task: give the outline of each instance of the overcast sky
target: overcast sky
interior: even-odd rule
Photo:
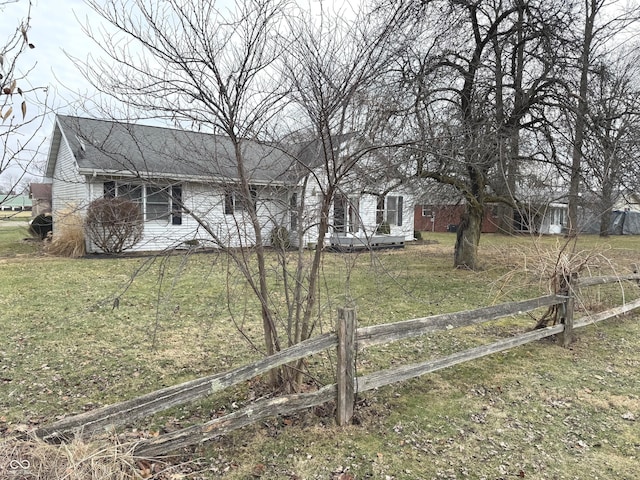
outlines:
[[[34,49],[24,52],[19,63],[19,70],[23,73],[31,68],[26,79],[21,84],[24,91],[29,87],[49,87],[48,105],[50,109],[63,112],[76,112],[75,107],[70,108],[69,104],[76,101],[81,96],[90,92],[90,86],[82,77],[66,54],[83,59],[89,54],[92,48],[91,42],[82,31],[78,18],[84,22],[89,17],[94,24],[98,22],[97,17],[82,0],[33,0],[31,15],[31,28],[29,32],[29,41],[35,45]],[[22,0],[16,3],[5,5],[4,10],[0,11],[0,40],[6,41],[15,31],[27,14],[28,1]],[[49,114],[43,127],[37,131],[38,137],[45,140],[40,152],[41,158],[48,152],[48,139],[53,129],[53,114]],[[28,116],[43,111],[43,107],[31,96],[26,98]],[[9,171],[0,179],[0,183],[8,181],[7,177],[18,175],[18,171]]]
[[[31,12],[31,28],[29,32],[29,41],[35,45],[34,49],[25,51],[20,60],[19,68],[24,72],[30,69],[26,81],[32,87],[49,87],[48,105],[49,113],[43,127],[38,130],[38,142],[43,141],[39,156],[41,164],[49,149],[49,138],[53,130],[54,112],[59,113],[79,114],[88,113],[78,106],[79,100],[93,96],[91,86],[82,76],[69,57],[73,57],[83,60],[91,53],[100,54],[99,48],[82,32],[82,25],[88,21],[95,31],[103,20],[82,0],[32,0],[33,4]],[[19,0],[15,3],[11,0],[8,5],[0,8],[0,41],[6,41],[16,30],[28,13],[28,0]],[[339,5],[342,16],[354,1],[334,0],[324,2],[309,0],[308,7],[316,10],[320,4],[328,4],[335,8]],[[4,173],[0,178],[0,186],[8,183],[8,177],[16,178],[20,170],[12,170]],[[38,106],[32,97],[27,97],[28,115],[32,115],[38,112]],[[226,0],[216,2],[231,8],[234,3]],[[23,100],[18,98],[18,105],[14,106],[14,112],[19,111],[19,103]],[[19,85],[25,91],[24,81]],[[20,117],[18,112],[16,119]]]

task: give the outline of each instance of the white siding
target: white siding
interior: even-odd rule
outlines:
[[[183,212],[181,225],[173,225],[170,219],[163,221],[145,221],[143,239],[129,251],[157,251],[185,247],[185,242],[196,240],[203,246],[217,246],[222,245],[232,247],[250,246],[255,244],[254,230],[245,212],[238,210],[232,215],[224,213],[224,190],[214,185],[194,183],[182,183],[182,199],[186,209],[194,213],[204,225],[202,225],[191,215]],[[288,215],[286,208],[288,196],[284,190],[263,189],[258,191],[257,206],[265,244],[269,244],[271,231],[275,225],[287,225]],[[100,178],[91,183],[91,199],[99,198],[104,192],[104,183]],[[89,251],[96,251],[95,246],[89,246]]]
[[[360,201],[360,212],[365,235],[368,237],[372,235],[376,232],[378,226],[376,222],[377,202],[377,197],[372,195],[363,195]]]
[[[79,174],[75,158],[65,138],[63,137],[58,151],[52,179],[52,209],[54,224],[54,233],[57,218],[63,213],[71,211],[79,211],[83,214],[88,203],[88,189],[85,177]]]
[[[360,221],[360,230],[352,235],[366,238],[375,234],[378,227],[376,219],[377,211],[378,197],[370,194],[360,194],[358,182],[345,183],[341,193],[351,198],[358,198]],[[317,226],[322,199],[321,188],[311,180],[307,189],[305,201],[306,209],[302,225],[307,229],[303,239],[305,243],[316,243],[318,236],[318,230]],[[388,192],[388,196],[403,196],[402,225],[391,225],[390,235],[404,237],[406,241],[414,240],[414,220],[413,211],[415,200],[411,192],[402,190]],[[329,213],[330,225],[333,218],[333,205]],[[328,245],[332,232],[330,231],[325,240]],[[323,175],[319,174],[316,178],[322,181]],[[347,183],[353,190],[346,188]]]

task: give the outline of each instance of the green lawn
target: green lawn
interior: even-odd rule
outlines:
[[[14,221],[21,222],[27,222],[31,220],[32,216],[32,211],[18,211],[0,210],[0,222]]]
[[[549,339],[359,396],[355,425],[341,429],[333,425],[331,405],[288,418],[274,418],[200,447],[188,455],[202,472],[193,478],[263,479],[438,478],[633,479],[640,468],[640,347],[640,327],[634,315],[578,330],[578,343],[565,350]],[[153,258],[85,258],[72,260],[44,255],[37,244],[24,241],[24,229],[0,227],[0,431],[6,436],[25,425],[34,425],[134,396],[192,378],[229,369],[260,357],[237,330],[260,345],[259,311],[235,274],[228,278],[225,257],[215,254]],[[427,234],[423,243],[372,254],[326,255],[322,291],[323,331],[329,330],[336,307],[355,301],[360,325],[384,323],[533,297],[548,291],[550,273],[558,260],[582,266],[582,276],[627,272],[640,258],[639,237],[585,238],[566,248],[561,238],[483,236],[480,248],[482,271],[452,270],[453,234]],[[436,357],[532,328],[536,318],[521,316],[470,329],[448,331],[397,344],[367,349],[357,357],[360,373]],[[207,420],[218,413],[231,411],[266,393],[260,382],[251,382],[206,401],[165,413],[135,426],[139,432],[165,431]],[[578,314],[637,296],[635,283],[580,291]],[[310,361],[311,372],[322,382],[332,382],[332,355]],[[574,261],[563,257],[566,251],[574,251]],[[230,290],[234,302],[225,301]]]
[[[36,254],[39,250],[41,245],[37,242],[33,241],[28,231],[28,226],[17,226],[13,225],[14,222],[2,224],[0,219],[0,259],[13,256],[28,254]]]

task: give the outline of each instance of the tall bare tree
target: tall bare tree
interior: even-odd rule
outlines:
[[[453,265],[472,269],[477,267],[477,251],[485,209],[491,204],[499,203],[511,207],[516,205],[516,183],[520,162],[534,153],[524,154],[519,150],[523,130],[536,130],[543,121],[542,108],[555,83],[557,39],[550,33],[567,22],[563,3],[518,0],[500,2],[488,1],[444,1],[427,3],[423,13],[430,42],[408,59],[405,76],[411,79],[416,130],[422,139],[421,151],[412,155],[417,161],[417,176],[454,186],[465,200],[465,211],[458,229]]]
[[[610,228],[612,210],[620,195],[626,192],[635,192],[637,185],[636,177],[640,172],[638,157],[640,150],[640,85],[637,53],[632,49],[621,49],[607,56],[605,61],[593,70],[589,91],[589,109],[587,118],[586,141],[583,149],[585,186],[599,198],[598,212],[600,217],[599,232],[601,236],[608,236]]]
[[[228,187],[234,191],[237,203],[243,205],[243,214],[251,226],[254,239],[251,246],[257,269],[250,268],[243,250],[233,251],[233,257],[260,304],[263,329],[265,354],[271,355],[281,348],[273,305],[270,300],[265,242],[252,186],[252,171],[245,154],[246,139],[266,140],[270,121],[280,107],[283,96],[274,67],[280,52],[273,33],[283,25],[283,3],[275,0],[251,0],[237,3],[236,9],[229,9],[207,0],[186,1],[170,0],[160,3],[143,0],[110,0],[106,2],[90,0],[89,4],[106,22],[107,26],[101,34],[86,25],[86,33],[102,47],[102,56],[83,62],[80,66],[85,75],[98,90],[147,116],[168,120],[177,125],[226,136],[231,142],[235,182]],[[227,246],[213,225],[202,222],[202,226],[221,247]],[[212,164],[210,173],[218,172],[221,166]]]
[[[634,2],[630,4],[616,1],[602,0],[585,0],[578,2],[579,8],[577,18],[581,19],[582,27],[576,30],[580,33],[574,40],[578,54],[577,61],[569,72],[575,71],[577,79],[576,97],[573,102],[567,102],[568,107],[573,114],[568,216],[568,236],[575,236],[578,232],[578,210],[581,186],[581,177],[584,173],[583,162],[583,150],[586,132],[588,127],[589,101],[589,86],[591,82],[593,66],[598,64],[600,58],[612,45],[616,38],[621,39],[621,35],[627,28],[638,20],[638,5]],[[568,67],[572,66],[567,62]]]
[[[347,142],[346,134],[356,130],[366,138],[367,119],[375,108],[366,108],[367,92],[393,56],[393,38],[403,10],[365,12],[354,6],[344,19],[325,11],[309,11],[292,3],[275,0],[248,0],[236,3],[236,9],[224,9],[211,0],[153,2],[145,0],[88,1],[108,24],[102,36],[88,25],[85,30],[102,47],[104,58],[89,59],[79,67],[100,91],[149,117],[158,117],[184,127],[225,136],[233,147],[232,175],[224,180],[224,187],[234,191],[236,203],[243,206],[242,218],[236,216],[234,226],[245,240],[231,246],[218,230],[195,212],[189,212],[219,247],[229,254],[260,305],[265,349],[267,355],[311,337],[320,319],[318,300],[320,267],[334,196],[354,167],[373,147],[365,142]],[[276,183],[256,185],[253,168],[261,168],[246,154],[251,141],[282,149],[302,183],[283,198],[295,213],[298,235],[297,252],[288,252],[288,237],[281,217],[266,220],[260,194],[277,188]],[[274,372],[273,382],[295,388],[300,380],[300,364]],[[310,264],[306,263],[305,238],[315,231],[317,248]],[[317,204],[304,205],[304,190],[311,181],[318,189]],[[273,269],[273,255],[266,247],[275,244],[280,268]],[[231,166],[217,165],[213,154],[210,174]],[[250,228],[246,236],[246,220]]]
[[[404,48],[407,32],[403,30],[410,11],[401,3],[386,9],[368,9],[363,5],[351,6],[348,12],[327,12],[322,7],[317,11],[300,12],[289,18],[289,27],[294,40],[289,42],[285,57],[285,70],[290,86],[291,109],[300,113],[301,126],[312,139],[310,144],[319,162],[318,170],[310,171],[319,190],[315,204],[305,205],[317,222],[307,226],[317,232],[317,245],[322,246],[331,227],[336,228],[331,217],[332,210],[336,208],[336,199],[351,201],[346,195],[371,190],[372,184],[361,181],[358,166],[365,164],[373,168],[367,161],[389,145],[376,137],[379,121],[386,115],[379,99],[378,81],[388,73],[399,50]],[[318,247],[306,272],[307,283],[302,291],[302,250],[297,255],[296,287],[292,296],[296,303],[297,326],[295,333],[295,343],[308,337],[314,326],[323,249]],[[389,159],[385,158],[377,167],[390,169]],[[353,209],[354,205],[345,205],[346,210]],[[354,190],[354,185],[359,185],[360,192]]]

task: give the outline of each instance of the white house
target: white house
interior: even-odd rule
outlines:
[[[539,233],[544,234],[556,234],[554,235],[564,234],[566,230],[568,222],[568,204],[559,202],[551,202],[540,208],[539,217],[540,215],[539,226]]]
[[[301,147],[283,147],[244,139],[240,145],[245,166],[244,174],[250,186],[248,195],[241,192],[234,143],[224,136],[103,120],[57,115],[46,166],[46,176],[52,184],[52,206],[55,236],[56,219],[68,212],[85,212],[90,202],[101,197],[124,196],[139,204],[144,220],[144,236],[132,250],[159,251],[197,242],[235,247],[250,246],[255,242],[255,233],[247,217],[247,202],[254,202],[264,238],[269,241],[270,232],[277,226],[285,226],[295,240],[297,229],[304,229],[303,242],[312,244],[317,237],[317,207],[322,199],[322,174],[315,172],[320,159],[299,154]],[[330,240],[342,237],[365,239],[359,243],[373,244],[386,236],[377,234],[382,223],[389,224],[387,239],[408,240],[413,239],[413,204],[406,192],[390,191],[383,196],[363,193],[362,185],[354,181],[343,187],[332,203]],[[94,252],[98,249],[88,241],[87,252]],[[303,199],[305,207],[301,217],[298,207]]]

